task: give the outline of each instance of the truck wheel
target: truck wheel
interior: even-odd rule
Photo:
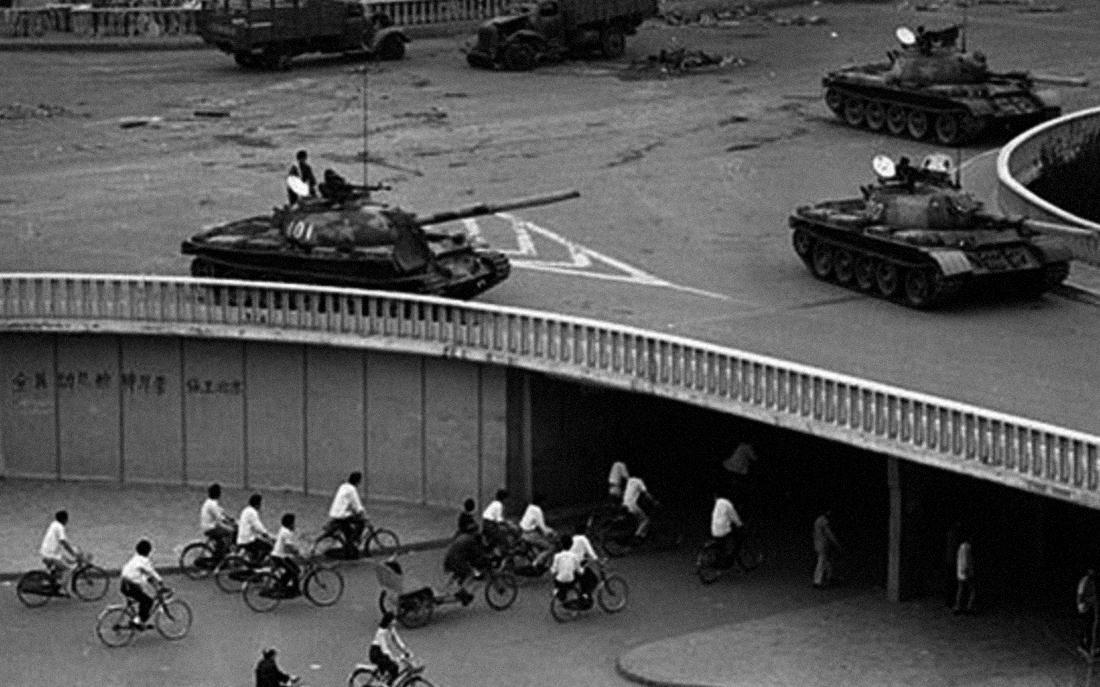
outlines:
[[[391,61],[401,60],[405,55],[406,51],[404,41],[397,35],[390,35],[384,39],[377,49],[377,59]]]
[[[269,48],[264,50],[261,59],[263,66],[268,69],[282,71],[289,70],[292,57],[277,48]]]
[[[621,29],[616,27],[609,27],[602,32],[600,38],[600,48],[603,56],[610,59],[614,59],[622,56],[625,52],[625,35]]]
[[[257,57],[247,52],[238,52],[233,55],[235,62],[241,67],[246,69],[255,68],[257,65]]]
[[[502,59],[503,64],[506,69],[512,71],[527,71],[532,69],[535,64],[535,56],[534,51],[530,46],[523,44],[514,44],[506,47]]]

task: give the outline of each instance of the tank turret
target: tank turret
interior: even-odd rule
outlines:
[[[465,232],[427,231],[423,228],[455,220],[544,205],[580,196],[576,190],[525,197],[495,204],[477,203],[422,216],[373,199],[370,193],[382,187],[355,186],[327,172],[318,197],[307,197],[308,191],[288,179],[289,188],[302,196],[297,202],[273,210],[271,216],[257,216],[215,226],[182,242],[181,253],[195,256],[190,269],[194,276],[258,279],[416,292],[467,298],[482,292],[508,277],[511,265],[504,254],[470,240]]]
[[[826,105],[848,125],[919,139],[933,137],[943,145],[963,145],[994,129],[1019,130],[1060,115],[1057,94],[1052,91],[1036,91],[1029,75],[1023,72],[995,73],[988,67],[985,55],[979,52],[968,52],[960,43],[965,37],[962,26],[953,26],[936,31],[900,27],[894,32],[901,48],[887,51],[888,62],[846,66],[823,77]]]
[[[822,202],[797,208],[790,218],[795,250],[816,278],[894,300],[916,308],[930,308],[967,289],[988,283],[1037,295],[1060,284],[1068,275],[1071,250],[1057,239],[1041,233],[1049,224],[990,212],[983,203],[959,187],[950,157],[934,153],[914,168],[904,156],[896,163],[886,156],[875,157],[876,183],[862,188],[862,197]]]

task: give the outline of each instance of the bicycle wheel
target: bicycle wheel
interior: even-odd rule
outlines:
[[[628,537],[611,532],[606,532],[600,539],[603,550],[608,556],[618,558],[626,555],[631,549],[630,541]]]
[[[323,557],[333,559],[345,559],[345,555],[343,539],[335,533],[328,533],[320,536],[313,544],[312,549],[311,556]]]
[[[280,601],[279,581],[273,573],[265,572],[254,576],[244,583],[241,593],[245,603],[253,611],[262,613],[271,611],[279,605]]]
[[[244,584],[251,576],[251,567],[248,560],[244,556],[237,554],[232,554],[223,559],[214,572],[215,582],[222,591],[228,593],[240,593]]]
[[[629,589],[625,579],[614,573],[606,577],[603,583],[597,590],[597,602],[606,613],[615,613],[624,609],[627,605]]]
[[[704,547],[698,554],[696,561],[695,571],[700,581],[704,584],[711,584],[717,580],[721,575],[721,571],[717,566],[717,557],[714,551],[708,547]]]
[[[380,528],[373,531],[367,540],[365,546],[365,552],[367,556],[376,556],[394,552],[400,546],[398,536],[393,531],[384,528]]]
[[[518,585],[514,576],[506,572],[501,573],[491,573],[485,585],[484,596],[488,605],[495,610],[505,610],[513,604],[518,595]]]
[[[189,579],[196,580],[204,579],[212,574],[216,566],[213,549],[206,543],[201,541],[196,541],[185,546],[180,555],[179,562],[180,569]]]
[[[401,683],[403,687],[435,687],[432,683],[426,679],[420,676],[415,676]]]
[[[100,613],[97,619],[96,634],[105,645],[112,648],[125,646],[132,642],[137,630],[130,624],[133,617],[126,606],[114,605],[109,606]]]
[[[551,593],[550,613],[556,622],[563,623],[573,620],[578,617],[579,611],[572,609],[565,605],[565,602],[559,598],[557,593]]]
[[[192,623],[192,612],[188,604],[181,600],[173,598],[166,601],[155,615],[154,623],[157,630],[166,640],[180,640],[188,634]]]
[[[361,667],[355,669],[350,675],[348,679],[348,687],[373,687],[380,684],[376,679],[376,673],[374,669]]]
[[[94,564],[78,569],[74,572],[71,583],[72,589],[76,596],[85,601],[95,601],[103,598],[109,589],[110,579],[106,571]]]
[[[51,575],[43,570],[32,570],[21,576],[16,584],[16,592],[19,599],[25,606],[33,608],[45,605],[54,594],[55,582]]]
[[[754,537],[750,535],[743,544],[739,552],[738,559],[738,564],[741,569],[746,572],[750,572],[756,569],[764,562],[765,556],[758,542]]]
[[[318,567],[307,574],[302,583],[304,594],[309,601],[318,607],[325,607],[333,605],[341,598],[344,587],[343,577],[339,571],[331,568]]]

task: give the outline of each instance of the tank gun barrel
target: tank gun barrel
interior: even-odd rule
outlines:
[[[1042,233],[1063,234],[1078,234],[1088,236],[1094,234],[1086,229],[1060,223],[1028,218],[1022,218],[1022,225],[1028,229]]]
[[[501,212],[550,204],[578,197],[580,193],[576,190],[566,190],[545,194],[533,195],[499,203],[479,203],[463,206],[450,210],[446,210],[417,217],[417,223],[422,226],[439,224],[459,219],[495,214]]]

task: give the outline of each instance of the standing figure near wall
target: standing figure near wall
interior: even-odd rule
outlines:
[[[833,577],[835,557],[841,548],[838,540],[832,530],[829,520],[831,516],[831,510],[827,510],[815,520],[813,527],[813,544],[817,559],[813,577],[813,588],[818,589],[826,589]]]
[[[956,569],[957,585],[955,603],[953,610],[953,614],[973,613],[974,607],[976,593],[974,581],[974,567],[971,541],[969,535],[963,534],[958,548],[956,559]]]

